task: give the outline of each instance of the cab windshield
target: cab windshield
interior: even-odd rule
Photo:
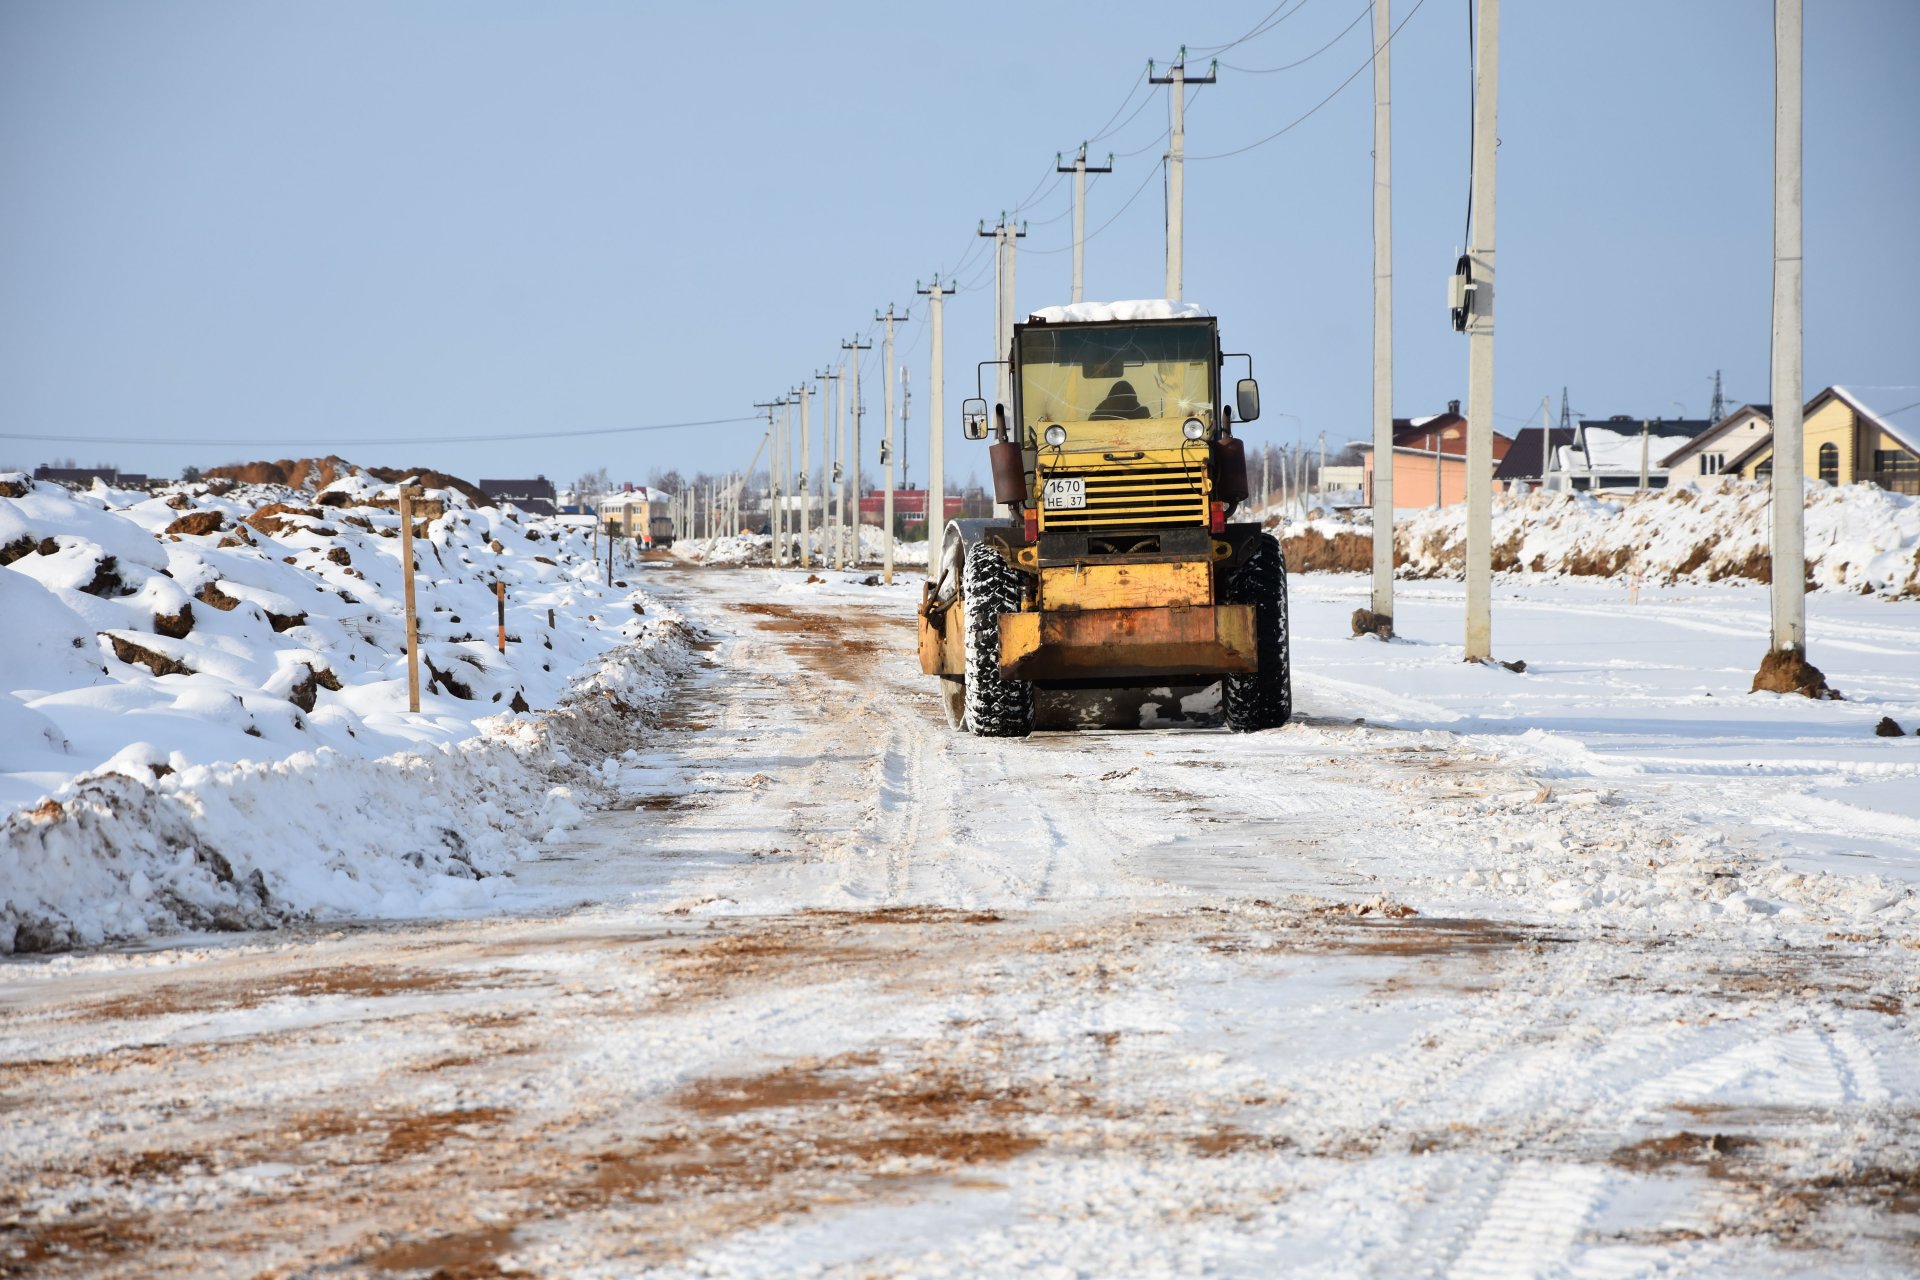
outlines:
[[[1108,325],[1079,328],[1035,327],[1021,332],[1021,421],[1030,428],[1042,422],[1073,422],[1182,418],[1196,414],[1211,423],[1214,341],[1211,325],[1198,324]]]

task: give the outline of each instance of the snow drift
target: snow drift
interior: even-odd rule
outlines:
[[[356,472],[315,493],[260,486],[178,488],[160,496],[98,488],[78,495],[16,475],[0,477],[0,606],[10,625],[0,637],[0,813],[0,952],[97,943],[186,928],[253,927],[315,914],[425,914],[457,909],[492,892],[484,882],[576,815],[597,785],[593,766],[627,747],[689,655],[683,621],[622,581],[607,585],[581,531],[500,508],[474,508],[458,490],[429,490],[417,509],[415,550],[423,712],[408,714],[397,489]],[[497,650],[495,583],[506,585],[508,645]]]
[[[1652,584],[1697,583],[1730,579],[1770,581],[1769,500],[1765,486],[1730,482],[1714,487],[1683,486],[1641,494],[1535,494],[1495,497],[1492,534],[1494,570],[1578,577],[1637,575]],[[1813,482],[1808,485],[1805,525],[1807,582],[1814,588],[1893,596],[1920,596],[1920,500],[1868,485],[1834,486]],[[1396,521],[1396,562],[1403,577],[1459,578],[1465,561],[1465,511],[1460,505],[1423,511]],[[1293,522],[1284,529],[1291,567],[1297,571],[1367,569],[1371,556],[1368,526],[1327,518]]]

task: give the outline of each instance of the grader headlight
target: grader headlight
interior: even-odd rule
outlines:
[[[1204,437],[1206,430],[1205,422],[1196,417],[1188,417],[1182,425],[1183,436],[1190,441],[1198,441]]]
[[[1050,447],[1059,448],[1065,444],[1067,437],[1067,432],[1062,425],[1056,423],[1046,426],[1043,435],[1044,442]]]

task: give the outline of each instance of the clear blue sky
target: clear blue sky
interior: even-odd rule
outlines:
[[[1106,2],[1029,4],[185,3],[11,0],[0,17],[0,434],[60,434],[69,444],[0,438],[0,464],[29,465],[62,454],[170,475],[184,465],[323,452],[316,439],[377,440],[340,450],[365,463],[440,466],[468,476],[721,469],[743,464],[759,435],[754,425],[482,445],[388,441],[735,417],[829,364],[884,304],[914,305],[901,339],[915,377],[913,476],[923,483],[927,339],[914,284],[943,269],[982,285],[948,305],[949,406],[990,344],[989,261],[973,229],[1033,193],[1017,283],[1022,310],[1067,299],[1069,184],[1052,185],[1052,163],[1126,107],[1093,154],[1117,153],[1115,174],[1090,190],[1090,230],[1139,195],[1087,249],[1089,298],[1158,297],[1162,280],[1164,90],[1129,92],[1149,59],[1234,40],[1275,9],[1271,0],[1205,6]],[[1761,0],[1506,5],[1500,82],[1498,403],[1509,431],[1565,383],[1585,414],[1703,415],[1718,367],[1734,399],[1767,399],[1772,88],[1771,5]],[[1364,72],[1317,114],[1265,147],[1188,167],[1186,295],[1219,313],[1230,348],[1254,351],[1268,413],[1252,439],[1364,435],[1370,399],[1370,77]],[[1910,0],[1825,0],[1808,6],[1806,38],[1806,373],[1809,392],[1829,383],[1920,383],[1920,5]],[[1394,0],[1395,163],[1396,413],[1417,415],[1465,393],[1466,342],[1446,328],[1443,284],[1462,240],[1469,122],[1467,0]],[[1219,85],[1194,91],[1189,156],[1240,148],[1305,113],[1366,62],[1364,0],[1289,0],[1284,22],[1223,54]],[[985,470],[956,439],[949,473]]]

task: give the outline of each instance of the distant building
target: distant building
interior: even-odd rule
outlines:
[[[558,510],[556,489],[553,482],[541,475],[531,479],[480,479],[477,486],[493,501],[513,504],[530,513],[540,515],[554,515]]]
[[[1565,487],[1582,490],[1639,488],[1644,473],[1648,489],[1665,487],[1669,476],[1658,460],[1709,430],[1714,424],[1704,419],[1637,419],[1629,415],[1615,415],[1607,419],[1579,421],[1575,440],[1560,453],[1554,485],[1560,486],[1558,472],[1565,472]]]
[[[1728,463],[1743,454],[1753,445],[1771,437],[1771,405],[1744,405],[1661,458],[1659,464],[1671,483],[1697,483],[1730,474]]]
[[[56,482],[77,489],[90,488],[96,479],[111,487],[122,488],[146,488],[150,479],[146,474],[123,472],[111,466],[91,467],[53,467],[41,465],[34,470],[34,479]]]
[[[904,526],[924,525],[930,508],[930,494],[928,490],[895,490],[894,495],[895,521]],[[863,495],[859,501],[860,522],[877,526],[883,522],[885,495],[883,491]],[[949,494],[944,497],[945,519],[950,520],[960,518],[966,511],[966,501],[962,496]]]
[[[1397,512],[1464,501],[1467,490],[1466,451],[1466,419],[1460,414],[1458,401],[1451,401],[1446,412],[1425,417],[1393,420],[1393,505]],[[1363,445],[1364,504],[1372,503],[1375,454],[1372,444]],[[1513,443],[1511,438],[1494,431],[1492,441],[1492,457],[1497,465],[1507,456]]]
[[[1802,467],[1805,475],[1835,484],[1870,483],[1902,494],[1920,494],[1920,387],[1832,386],[1820,392],[1804,406]],[[1772,436],[1770,431],[1727,462],[1727,470],[1750,480],[1769,479],[1773,469]]]
[[[675,533],[672,523],[673,498],[660,490],[643,487],[599,495],[595,500],[602,525],[609,533],[631,537],[651,537],[658,543],[669,543]]]
[[[1577,442],[1576,428],[1556,428],[1526,427],[1519,431],[1495,471],[1496,490],[1514,490],[1522,486],[1540,487],[1543,475],[1559,474],[1564,465],[1564,451]]]

